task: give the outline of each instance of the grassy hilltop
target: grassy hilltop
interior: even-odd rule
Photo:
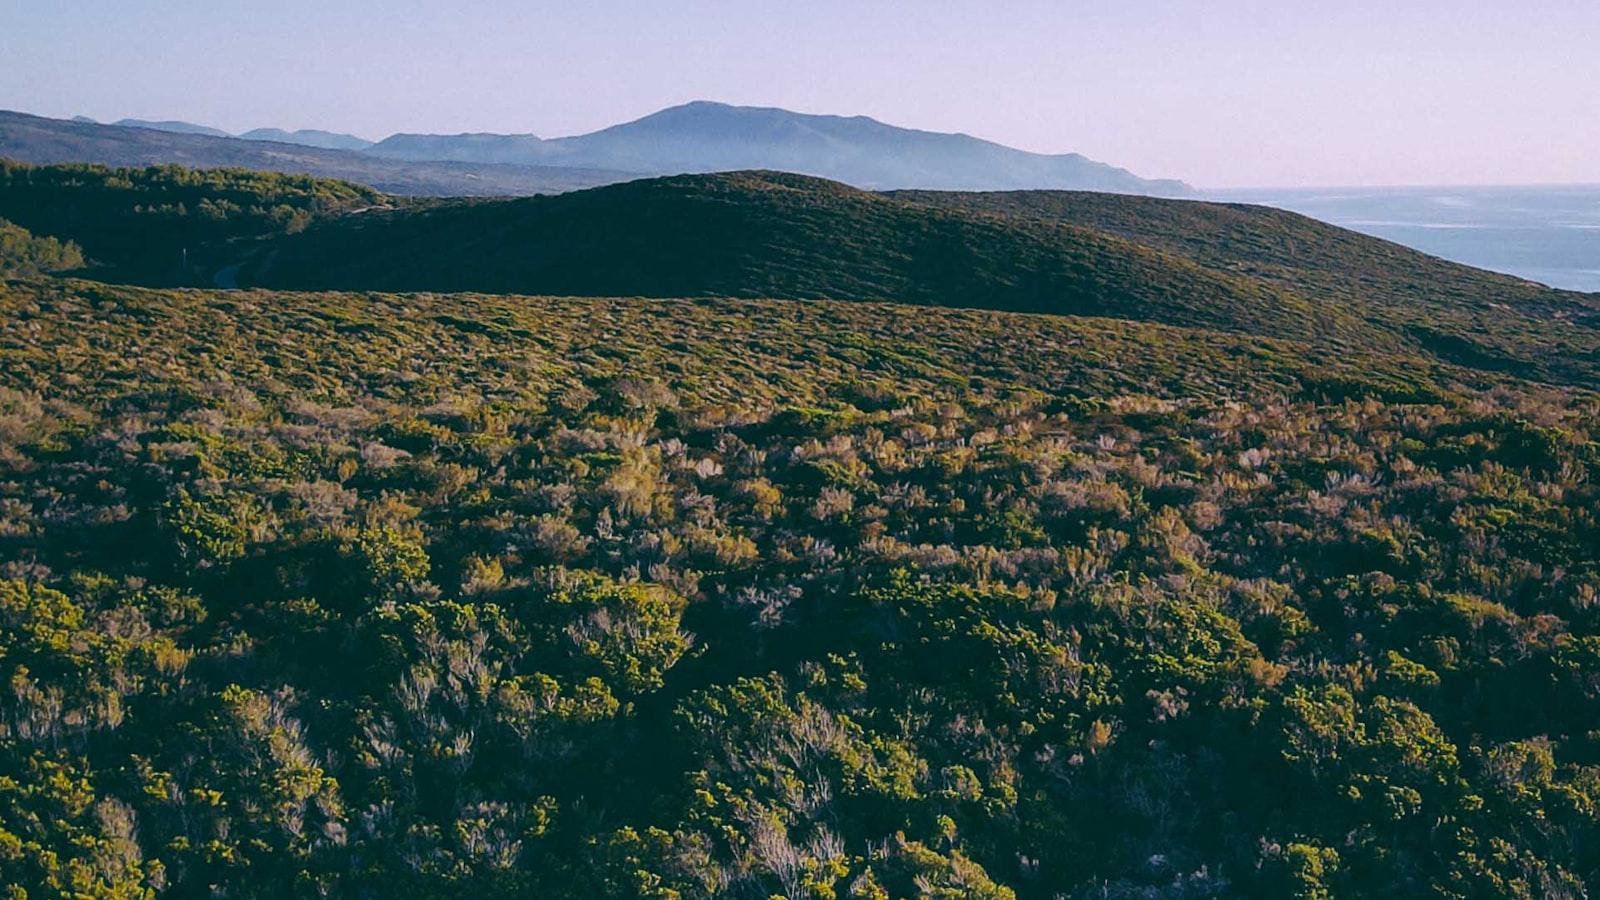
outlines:
[[[768,173],[669,179],[556,198],[401,206],[320,182],[272,187],[300,220],[250,201],[197,228],[169,209],[170,233],[201,240],[194,272],[147,269],[125,223],[176,190],[238,190],[235,176],[98,172],[24,177],[67,186],[93,215],[0,198],[0,215],[91,259],[97,280],[33,274],[0,285],[0,871],[27,896],[430,897],[1583,897],[1600,883],[1600,397],[1593,392],[1593,300],[1443,264],[1291,217],[1246,209],[1087,196],[890,198]],[[247,290],[181,288],[233,266]]]

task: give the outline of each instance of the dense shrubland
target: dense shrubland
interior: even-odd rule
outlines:
[[[48,279],[0,287],[0,872],[27,896],[1207,897],[1583,896],[1600,881],[1600,457],[1596,397],[1411,357],[1313,352],[1303,344],[1134,323],[861,304],[157,291]]]
[[[303,230],[319,216],[399,202],[364,187],[332,180],[237,169],[194,170],[176,166],[118,169],[89,165],[32,166],[0,159],[0,216],[42,238],[71,239],[96,264],[100,275],[117,280],[169,284],[210,284],[213,271],[247,255],[247,242]]]
[[[1600,379],[1600,303],[1594,295],[1581,295],[1447,261],[1290,212],[1264,207],[1062,191],[964,192],[901,191],[892,198],[937,208],[997,216],[1007,221],[1048,221],[1097,231],[1181,256],[1211,270],[1251,278],[1365,319],[1390,333],[1404,336],[1413,348],[1457,363],[1543,379],[1593,385]]]

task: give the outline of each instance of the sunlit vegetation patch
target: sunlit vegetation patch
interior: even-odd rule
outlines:
[[[1595,397],[1418,356],[1319,352],[1302,343],[1141,323],[834,302],[583,300],[539,297],[174,291],[47,279],[0,286],[0,872],[29,896],[1205,897],[1583,896],[1597,882],[1600,788],[1600,454]]]
[[[85,263],[81,250],[74,242],[62,242],[50,237],[40,237],[4,219],[0,219],[0,277],[23,277],[70,270],[82,267]]]

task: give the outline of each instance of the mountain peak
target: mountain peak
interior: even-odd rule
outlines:
[[[598,167],[663,174],[748,169],[776,169],[827,178],[870,189],[889,189],[914,185],[951,190],[1070,189],[1169,195],[1189,194],[1188,186],[1176,181],[1152,181],[1076,154],[1046,155],[1019,150],[963,134],[951,134],[899,127],[862,115],[850,117],[802,113],[776,107],[737,106],[709,100],[695,100],[593,133],[551,141],[554,150]]]

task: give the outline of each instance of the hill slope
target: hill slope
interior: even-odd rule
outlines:
[[[1035,191],[966,193],[909,191],[893,194],[901,199],[940,208],[995,215],[1015,221],[1050,221],[1093,229],[1178,254],[1215,271],[1248,276],[1343,308],[1367,310],[1365,315],[1404,332],[1433,351],[1466,364],[1582,381],[1600,373],[1600,297],[1553,289],[1507,275],[1476,269],[1272,207],[1069,192]]]
[[[1385,293],[1423,289],[1446,303],[1479,306],[1492,302],[1535,303],[1571,293],[1551,289],[1511,276],[1472,268],[1283,209],[1255,205],[1108,195],[1099,192],[1041,191],[978,192],[896,191],[890,197],[941,208],[1057,222],[1090,228],[1177,253],[1213,268],[1245,273],[1298,286],[1315,283],[1319,290],[1353,294],[1375,288]]]
[[[488,201],[403,201],[346,184],[235,172],[194,173],[179,169],[121,171],[12,165],[0,181],[0,213],[41,236],[77,242],[94,261],[114,266],[100,277],[154,284],[254,284],[280,287],[529,293],[592,296],[837,298],[1121,318],[1317,342],[1325,351],[1425,352],[1452,363],[1554,382],[1600,385],[1600,300],[1458,265],[1273,209],[1099,194],[1030,192],[1004,194],[872,193],[805,176],[752,172],[651,179],[553,197]]]
[[[259,171],[301,174],[354,181],[389,193],[440,196],[516,196],[563,191],[623,180],[629,175],[571,167],[507,166],[450,162],[412,162],[378,158],[355,152],[206,135],[172,133],[141,127],[128,127],[44,118],[0,110],[0,157],[31,163],[92,163],[116,166],[141,166],[174,164],[202,168],[238,167]]]
[[[1593,384],[1600,373],[1600,306],[1592,299],[1436,260],[1402,248],[1276,210],[1109,195],[1053,194],[992,195],[872,194],[817,179],[768,172],[646,180],[545,199],[467,204],[330,222],[283,242],[272,264],[253,273],[259,283],[289,287],[466,290],[587,295],[831,297],[1129,318],[1326,342],[1330,348],[1423,349],[1458,363],[1553,380]]]
[[[1335,308],[1317,308],[1303,299],[1099,232],[1045,223],[1006,222],[933,210],[818,179],[767,171],[646,180],[554,197],[446,205],[420,210],[333,220],[277,244],[270,263],[244,273],[252,282],[276,287],[399,290],[461,290],[597,296],[711,296],[866,299],[1004,310],[1106,316],[1225,328],[1284,336],[1340,336],[1362,328]]]
[[[701,101],[666,109],[645,117],[585,135],[542,140],[531,135],[395,135],[373,146],[371,154],[399,158],[582,166],[657,174],[699,173],[745,169],[772,169],[822,177],[870,189],[905,187],[943,189],[1062,188],[1181,196],[1189,190],[1182,182],[1149,180],[1076,154],[1050,155],[1030,153],[968,136],[899,128],[869,118],[802,114],[775,108],[740,107]]]
[[[150,290],[64,279],[0,282],[0,836],[6,885],[32,896],[538,898],[837,898],[1588,897],[1600,888],[1600,412],[1595,395],[1454,368],[1424,356],[1326,352],[1318,345],[1142,323],[865,303]]]

